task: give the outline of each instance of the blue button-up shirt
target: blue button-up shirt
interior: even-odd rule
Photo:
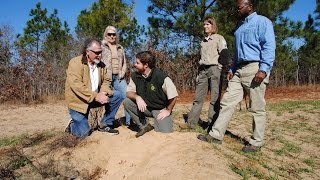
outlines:
[[[234,66],[231,70],[235,70],[237,65],[238,64],[244,61],[259,61],[259,70],[266,71],[264,72],[269,73],[272,68],[275,57],[275,50],[276,46],[275,41],[275,37],[272,23],[269,19],[254,12],[244,19],[240,24],[236,30],[234,34],[235,38],[235,56],[234,54],[235,62]]]

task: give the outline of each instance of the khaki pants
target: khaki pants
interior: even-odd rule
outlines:
[[[250,144],[256,146],[262,146],[264,143],[264,136],[266,121],[266,113],[265,108],[266,104],[264,98],[269,76],[267,76],[261,84],[257,84],[252,81],[259,68],[259,63],[251,63],[237,69],[233,77],[228,83],[228,87],[221,101],[221,106],[220,113],[218,118],[214,124],[211,131],[209,133],[211,136],[221,141],[223,138],[229,122],[230,121],[235,110],[236,105],[243,99],[244,91],[246,91],[250,98],[249,109],[252,115],[253,119],[253,135],[249,141]]]
[[[137,124],[140,129],[142,129],[146,127],[149,123],[149,121],[147,117],[153,117],[154,119],[154,130],[157,132],[169,133],[173,132],[173,121],[171,115],[164,118],[165,119],[159,120],[158,121],[157,117],[160,112],[160,110],[150,110],[152,111],[147,110],[144,112],[139,111],[136,103],[131,100],[132,99],[126,98],[124,101],[124,106],[130,115],[134,123]]]
[[[188,115],[188,121],[187,119],[188,124],[192,126],[196,126],[198,123],[205,99],[206,96],[208,92],[208,88],[210,87],[211,98],[209,106],[208,115],[208,122],[210,123],[214,120],[214,116],[219,112],[220,81],[221,69],[216,65],[214,66],[210,66],[210,67],[206,69],[202,69],[197,77],[197,82],[192,109]]]

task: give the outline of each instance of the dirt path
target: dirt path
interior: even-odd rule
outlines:
[[[0,130],[1,134],[0,137],[19,135],[25,133],[31,134],[35,132],[47,130],[54,129],[62,131],[65,126],[67,125],[69,116],[65,105],[62,101],[54,104],[43,104],[27,106],[25,105],[16,106],[10,105],[1,105],[0,116]]]

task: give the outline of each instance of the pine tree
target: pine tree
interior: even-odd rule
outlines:
[[[26,27],[24,29],[24,33],[22,36],[18,35],[18,39],[17,44],[20,49],[25,49],[28,57],[36,57],[36,60],[39,60],[39,53],[41,49],[44,38],[50,25],[50,22],[48,17],[47,16],[47,10],[46,8],[42,9],[41,7],[41,3],[40,2],[36,4],[36,8],[35,9],[31,9],[29,16],[32,17],[27,23]]]
[[[134,4],[128,4],[121,0],[100,0],[97,2],[93,3],[89,10],[83,10],[78,17],[78,23],[76,27],[76,32],[79,37],[94,37],[100,39],[102,39],[106,27],[110,25],[114,26],[117,28],[120,35],[120,44],[126,48],[134,50],[139,46],[142,41],[141,36],[144,32],[144,27],[139,26],[136,19],[132,16]]]

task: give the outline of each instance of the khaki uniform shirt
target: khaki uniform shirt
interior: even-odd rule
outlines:
[[[224,49],[227,49],[227,44],[223,36],[222,36],[218,34],[212,34],[204,39],[201,43],[201,58],[199,62],[200,65],[218,65],[222,67],[218,62],[220,52]]]

